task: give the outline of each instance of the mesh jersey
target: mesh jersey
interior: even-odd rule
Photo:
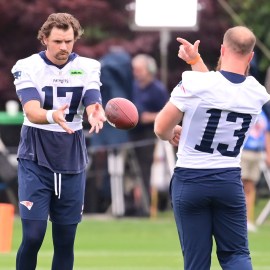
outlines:
[[[265,88],[256,81],[253,77],[249,76],[241,83],[233,83],[227,79],[219,72],[203,72],[185,71],[182,76],[182,82],[177,85],[172,92],[170,100],[176,107],[184,113],[182,125],[182,132],[177,153],[177,161],[176,166],[180,167],[200,169],[206,169],[240,167],[240,153],[249,133],[249,129],[254,123],[263,106],[270,98]]]
[[[100,64],[98,61],[72,54],[68,62],[62,67],[58,67],[49,62],[44,53],[39,53],[18,61],[12,69],[15,80],[14,82],[18,96],[23,105],[30,100],[39,100],[43,109],[57,109],[65,104],[69,104],[69,108],[66,111],[66,120],[71,129],[75,130],[75,134],[68,134],[57,124],[35,124],[30,122],[25,114],[18,151],[18,158],[32,160],[36,162],[40,165],[48,168],[57,173],[79,173],[84,169],[88,160],[84,135],[82,129],[82,121],[84,108],[90,104],[95,103],[100,95],[90,94],[88,93],[95,93],[100,91]]]

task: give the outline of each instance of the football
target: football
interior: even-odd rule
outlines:
[[[107,122],[114,127],[119,129],[128,130],[133,128],[137,125],[139,118],[139,116],[138,111],[136,107],[130,100],[124,98],[116,97],[118,98],[113,98],[108,101],[105,107],[105,115],[107,119]]]

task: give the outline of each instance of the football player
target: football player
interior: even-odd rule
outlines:
[[[198,53],[199,40],[192,44],[183,39],[179,38],[180,45],[178,56],[192,66],[193,71],[185,71],[182,75],[182,80],[172,91],[170,100],[156,117],[154,130],[157,136],[164,140],[168,140],[174,145],[178,145],[177,160],[170,188],[171,199],[183,255],[185,270],[210,269],[213,237],[217,247],[217,256],[222,269],[231,270],[239,269],[244,270],[251,270],[252,266],[248,244],[245,196],[241,179],[240,158],[242,149],[250,130],[265,103],[269,101],[270,97],[263,86],[253,77],[246,74],[253,55],[253,51],[256,41],[255,35],[247,27],[237,26],[227,30],[224,36],[220,51],[220,66],[218,71],[209,71]],[[181,121],[182,129],[178,126]]]
[[[16,91],[24,110],[24,119],[18,151],[18,161],[19,207],[22,224],[22,242],[17,254],[16,265],[16,270],[32,270],[36,269],[38,251],[41,247],[46,230],[48,215],[52,223],[52,232],[54,252],[51,270],[57,270],[61,269],[72,270],[74,257],[73,248],[77,225],[81,220],[83,208],[86,175],[85,170],[88,159],[82,124],[84,110],[86,110],[91,127],[90,132],[99,132],[105,120],[104,111],[101,105],[100,82],[100,65],[98,61],[80,56],[72,51],[74,43],[81,37],[83,31],[78,20],[68,13],[54,13],[49,16],[38,32],[38,38],[47,49],[17,62],[12,69]]]

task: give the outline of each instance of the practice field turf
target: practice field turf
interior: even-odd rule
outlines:
[[[159,215],[156,219],[144,219],[131,218],[115,219],[103,217],[85,216],[82,223],[79,226],[76,241],[74,270],[178,270],[183,269],[183,263],[178,240],[175,224],[171,212]],[[249,233],[250,247],[254,270],[270,270],[270,216],[256,233]],[[0,270],[14,270],[16,251],[19,245],[21,238],[20,220],[16,217],[14,227],[12,252],[5,254],[0,254]],[[39,254],[37,270],[49,270],[50,268],[52,254],[51,233],[50,222],[44,243]],[[212,266],[211,270],[221,270],[213,250]],[[257,211],[258,212],[265,203],[265,201],[260,201]]]

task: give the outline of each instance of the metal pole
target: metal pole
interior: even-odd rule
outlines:
[[[168,87],[168,46],[170,39],[170,31],[166,28],[161,28],[160,35],[160,50],[161,68],[161,79],[165,86]]]

